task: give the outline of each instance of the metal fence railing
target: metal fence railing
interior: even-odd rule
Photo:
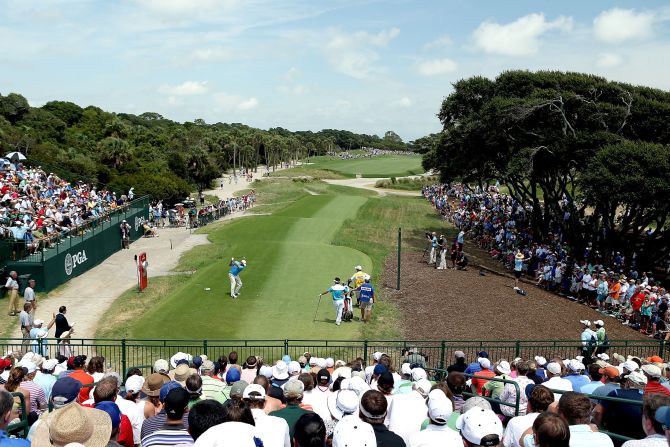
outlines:
[[[390,357],[394,365],[401,365],[408,349],[420,353],[425,359],[427,368],[443,369],[453,362],[455,351],[464,351],[467,361],[474,361],[480,351],[486,351],[493,361],[504,359],[511,360],[518,357],[529,359],[539,355],[549,359],[556,357],[572,358],[581,353],[581,341],[508,341],[386,340],[296,340],[290,339],[276,340],[177,340],[155,339],[71,339],[69,345],[58,344],[58,339],[32,340],[31,349],[53,358],[58,354],[67,354],[66,347],[72,355],[83,354],[89,357],[96,355],[105,357],[107,363],[117,371],[125,371],[128,367],[138,365],[150,365],[160,358],[168,359],[177,352],[186,352],[192,355],[206,354],[209,358],[216,359],[235,350],[241,360],[251,355],[263,357],[266,363],[271,363],[285,355],[295,359],[307,352],[319,357],[330,357],[347,361],[359,358],[367,363],[375,351],[384,352]],[[662,341],[612,340],[607,352],[644,357],[659,355],[664,358],[668,353],[666,345]],[[0,345],[7,351],[22,351],[22,339],[18,338],[0,339]]]

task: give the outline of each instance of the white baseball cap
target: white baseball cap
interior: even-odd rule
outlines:
[[[377,443],[375,433],[371,425],[363,421],[357,417],[346,417],[338,422],[333,432],[333,438],[332,447],[376,447]]]
[[[291,375],[298,373],[301,371],[301,367],[298,361],[291,361],[288,366],[288,373]]]
[[[144,384],[145,379],[141,376],[136,375],[132,375],[126,380],[125,385],[126,392],[133,394],[138,393],[142,388]]]
[[[50,371],[54,369],[58,363],[59,362],[55,359],[48,359],[50,360],[45,360],[42,365],[42,369],[46,371]]]
[[[243,399],[260,400],[264,400],[266,396],[266,391],[261,385],[257,384],[249,384],[244,390],[243,395]],[[257,393],[258,395],[251,396],[251,393]]]
[[[446,396],[442,390],[437,389],[430,392],[428,396],[428,412],[430,419],[440,425],[443,425],[447,423],[453,411],[453,404]]]
[[[359,397],[353,390],[347,389],[342,389],[334,393],[328,394],[327,406],[333,418],[340,420],[347,415],[356,415],[359,408]]]
[[[158,359],[154,364],[154,372],[157,373],[168,373],[169,369],[169,365],[167,360],[163,359]]]
[[[491,367],[491,363],[489,359],[482,357],[483,358],[479,358],[478,361],[480,365],[483,369],[490,369]]]
[[[479,408],[474,408],[459,416],[456,422],[456,426],[460,431],[462,437],[472,444],[480,446],[494,446],[500,443],[503,433],[502,423],[496,414],[491,410],[486,410]],[[486,442],[482,442],[482,439],[490,435],[496,435]]]
[[[362,270],[362,266],[358,265],[356,267],[355,265],[355,270],[360,271]]]
[[[547,361],[544,357],[540,356],[535,356],[535,358],[534,358],[536,362],[539,366],[543,366],[546,365]]]
[[[510,374],[511,372],[511,367],[508,361],[503,360],[501,361],[500,361],[496,367],[501,373],[506,374]]]
[[[246,266],[247,262],[246,260],[242,260],[241,263]]]
[[[627,360],[622,364],[623,368],[631,372],[636,371],[640,368],[639,367],[637,363],[631,360]]]
[[[431,382],[424,378],[425,379],[421,379],[414,384],[415,388],[421,395],[425,397],[429,394],[432,387],[432,386]]]
[[[19,366],[26,368],[28,372],[26,373],[31,374],[37,371],[37,366],[32,361],[28,360],[23,360],[19,362]]]
[[[404,375],[410,375],[412,374],[412,370],[410,364],[411,363],[403,363],[401,366],[401,373]]]
[[[642,370],[648,377],[656,379],[660,379],[662,375],[662,373],[661,368],[653,364],[646,364],[648,365],[643,365],[641,368]]]
[[[557,363],[555,362],[551,362],[546,365],[546,370],[551,373],[556,375],[560,375],[562,371],[562,370],[561,366]]]
[[[373,358],[375,361],[379,361],[384,353],[378,351],[373,353]]]
[[[334,359],[329,357],[325,359],[326,364],[326,368],[332,368],[334,365]]]
[[[265,377],[269,379],[272,378],[273,374],[273,368],[268,365],[262,365],[259,370],[259,375],[265,376]]]
[[[631,381],[637,385],[645,385],[649,382],[648,381],[647,377],[641,372],[637,371],[634,371],[627,375],[627,379]]]
[[[416,382],[422,379],[426,379],[427,375],[426,371],[422,368],[415,368],[413,369],[412,370],[412,380]]]
[[[568,364],[568,368],[573,372],[582,371],[586,368],[585,367],[580,361],[576,359],[571,359]]]

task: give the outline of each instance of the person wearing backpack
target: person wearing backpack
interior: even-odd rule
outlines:
[[[606,352],[609,347],[609,340],[604,327],[604,322],[601,320],[595,320],[594,323],[596,327],[596,331],[595,332],[597,344],[596,354],[601,354]]]
[[[588,320],[580,320],[580,322],[584,327],[583,331],[581,334],[581,354],[584,358],[584,362],[590,360],[594,352],[597,345],[597,337],[595,332],[591,328],[591,322]]]

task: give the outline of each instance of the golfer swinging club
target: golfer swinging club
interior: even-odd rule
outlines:
[[[244,270],[246,266],[246,260],[237,261],[232,257],[229,266],[231,267],[228,274],[230,281],[231,285],[230,292],[232,298],[236,298],[239,296],[239,292],[243,284],[239,276],[242,270]]]
[[[339,277],[334,278],[334,285],[325,291],[319,294],[319,297],[328,293],[331,293],[336,313],[336,319],[335,324],[339,326],[341,324],[342,316],[344,305],[345,294],[349,292],[349,287],[342,285]]]

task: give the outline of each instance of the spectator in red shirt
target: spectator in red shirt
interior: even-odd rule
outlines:
[[[491,361],[487,358],[479,358],[479,363],[482,369],[481,371],[475,373],[476,376],[495,377],[495,372],[491,370]],[[478,395],[483,395],[483,389],[484,385],[488,382],[488,380],[476,377],[472,377],[472,385],[473,391]]]
[[[68,376],[78,381],[83,385],[89,385],[94,383],[94,380],[92,376],[85,372],[86,361],[87,357],[84,355],[79,355],[74,357],[73,363],[74,371]],[[92,388],[83,386],[79,394],[79,402],[81,403],[89,399],[89,395]]]
[[[662,369],[658,366],[654,364],[646,364],[641,367],[642,372],[644,373],[648,380],[647,384],[644,390],[644,394],[657,393],[663,394],[670,397],[670,390],[661,384],[660,380],[662,376]]]

